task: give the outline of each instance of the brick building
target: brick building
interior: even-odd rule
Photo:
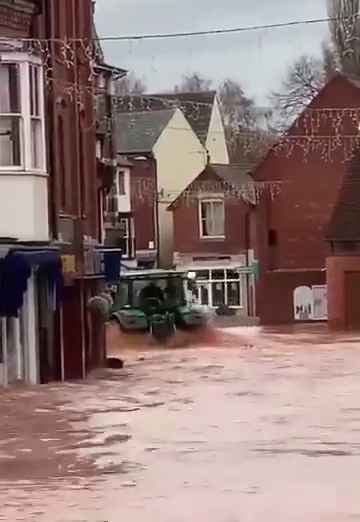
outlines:
[[[321,91],[286,134],[284,142],[287,147],[285,151],[277,146],[272,149],[254,172],[256,181],[279,182],[281,191],[275,199],[265,198],[257,209],[257,226],[256,255],[260,263],[261,276],[257,290],[257,311],[263,324],[289,323],[298,320],[326,319],[326,259],[330,252],[330,245],[325,240],[326,231],[345,175],[344,150],[351,153],[351,141],[338,136],[357,136],[359,131],[350,109],[360,105],[360,92],[358,83],[337,74]]]
[[[104,362],[105,338],[102,320],[88,309],[87,302],[103,289],[104,273],[98,248],[101,244],[101,206],[102,194],[109,172],[99,167],[96,154],[99,134],[96,115],[95,79],[101,77],[109,80],[115,71],[107,66],[92,39],[94,35],[93,4],[92,0],[2,0],[0,4],[0,95],[0,314],[1,318],[0,379],[4,384],[22,380],[34,384],[51,380],[83,377],[93,367]],[[101,151],[103,156],[112,154],[111,143]],[[62,297],[59,306],[59,289]]]
[[[253,268],[253,253],[250,246],[254,239],[254,221],[255,195],[253,179],[238,165],[208,165],[205,169],[180,195],[168,209],[173,213],[174,231],[174,264],[178,270],[188,270],[196,273],[198,290],[196,300],[199,305],[215,309],[224,305],[231,307],[240,315],[249,316],[254,315],[255,299],[255,280]]]
[[[43,0],[41,16],[38,21],[38,36],[54,41],[48,63],[49,85],[46,98],[47,114],[48,157],[50,180],[50,219],[52,240],[58,244],[64,261],[66,281],[62,310],[58,317],[57,352],[62,354],[61,376],[66,379],[84,377],[91,368],[102,363],[104,358],[105,340],[102,322],[87,309],[89,299],[100,292],[104,283],[99,257],[96,247],[100,244],[101,232],[100,191],[104,181],[98,178],[96,108],[94,95],[96,72],[95,65],[105,67],[99,55],[89,60],[89,54],[99,53],[96,44],[91,44],[94,33],[94,3],[90,0],[65,0]],[[78,39],[68,51],[63,47],[63,41]]]
[[[360,330],[359,300],[360,296],[360,171],[359,152],[347,165],[347,170],[339,196],[326,235],[331,248],[327,260],[328,310],[329,327],[333,329],[345,329]]]

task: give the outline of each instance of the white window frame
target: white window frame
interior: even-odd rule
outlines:
[[[122,169],[117,169],[115,176],[114,181],[109,193],[105,197],[105,201],[104,210],[106,215],[109,215],[113,213],[109,210],[110,204],[110,200],[114,198],[117,202],[118,209],[117,213],[120,213],[121,202],[121,198],[126,197],[127,195],[127,186],[126,171]],[[120,192],[120,175],[123,176],[123,182],[124,192]]]
[[[120,227],[124,222],[125,225],[124,230],[125,228],[125,233],[122,239],[126,240],[127,248],[127,253],[128,254],[124,255],[125,260],[129,258],[129,252],[131,252],[133,258],[135,255],[135,236],[134,232],[135,230],[134,219],[132,216],[124,217],[123,217],[119,219],[119,223]]]
[[[233,268],[228,266],[224,267],[216,267],[213,266],[209,267],[197,267],[191,268],[190,272],[194,272],[197,274],[200,272],[209,272],[209,278],[196,280],[198,289],[199,290],[198,295],[200,298],[200,286],[206,286],[208,290],[209,301],[208,305],[200,305],[202,306],[216,309],[218,306],[213,304],[213,296],[212,285],[217,283],[224,284],[224,300],[226,305],[228,302],[228,285],[232,283],[239,283],[240,286],[239,305],[228,305],[229,307],[240,310],[244,309],[246,305],[246,274],[242,272],[240,268]],[[212,273],[219,270],[224,271],[224,279],[213,279]],[[239,279],[230,278],[226,275],[228,270],[235,271],[239,270]]]
[[[127,195],[126,186],[126,173],[124,170],[120,169],[118,169],[116,173],[116,177],[115,181],[116,191],[118,197],[122,197]],[[123,188],[123,192],[120,192],[120,177],[122,177],[123,183],[122,182]]]
[[[38,57],[21,52],[0,52],[0,65],[14,64],[18,66],[19,70],[20,106],[20,148],[21,160],[20,165],[13,166],[11,165],[0,165],[0,174],[3,172],[32,172],[45,175],[47,170],[46,165],[45,117],[44,106],[45,101],[44,94],[44,79],[41,61]],[[32,157],[33,152],[32,133],[32,122],[34,118],[31,114],[30,83],[30,66],[38,67],[39,76],[38,77],[39,90],[38,94],[39,110],[39,114],[36,118],[41,124],[40,136],[41,142],[39,149],[40,154],[39,167],[34,167]],[[1,113],[1,116],[12,116],[12,114]]]
[[[218,239],[220,240],[224,240],[226,236],[225,233],[225,203],[224,198],[218,197],[214,197],[212,198],[203,198],[199,200],[198,212],[199,216],[199,230],[201,239],[210,240],[214,240]],[[204,234],[203,226],[202,207],[203,204],[212,204],[214,203],[221,203],[223,206],[224,221],[223,225],[224,229],[224,235],[208,235]]]

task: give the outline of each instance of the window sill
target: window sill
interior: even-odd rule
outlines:
[[[0,167],[0,176],[3,175],[12,175],[17,176],[15,175],[27,176],[44,177],[48,177],[48,172],[41,170],[25,169],[22,167]]]
[[[200,236],[200,240],[205,241],[224,241],[226,240],[226,236]]]

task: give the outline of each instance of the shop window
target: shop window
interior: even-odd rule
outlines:
[[[246,278],[236,270],[222,269],[215,269],[211,270],[207,270],[195,271],[196,275],[197,289],[197,301],[200,306],[209,306],[215,308],[225,305],[236,308],[241,308],[243,305],[243,287],[246,283]]]
[[[218,199],[214,199],[212,200],[209,199],[200,201],[200,238],[225,238],[225,215],[224,200]]]

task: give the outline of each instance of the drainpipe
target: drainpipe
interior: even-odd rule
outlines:
[[[159,188],[158,183],[157,160],[153,155],[151,158],[154,170],[155,176],[155,199],[154,226],[155,240],[157,251],[157,258],[156,256],[157,263],[157,267],[159,267],[160,261],[160,234],[159,211]]]
[[[76,166],[78,173],[76,187],[77,185],[77,201],[78,231],[77,238],[78,242],[77,246],[81,264],[81,275],[84,271],[84,248],[83,219],[85,219],[84,196],[84,180],[83,163],[81,157],[83,145],[81,136],[82,130],[78,101],[75,100],[74,108],[75,116],[75,150],[77,151],[76,160]],[[85,303],[85,280],[81,277],[79,282],[80,288],[80,311],[81,323],[80,327],[81,331],[82,374],[82,378],[86,378],[86,332],[85,327],[86,319],[84,301]],[[77,21],[77,15],[75,7],[75,1],[71,3],[73,25],[72,26],[73,36],[77,37],[76,25]],[[79,76],[77,55],[75,56],[74,62],[74,83],[79,87],[81,79]]]
[[[55,123],[56,101],[51,95],[49,96],[46,92],[45,97],[46,102],[45,105],[48,110],[49,117],[45,119],[45,130],[47,138],[46,143],[47,154],[48,180],[48,200],[49,210],[50,232],[52,234],[52,238],[58,238],[58,216],[59,212],[58,203],[58,189],[56,185],[56,180],[54,180],[54,165],[53,161],[55,157],[55,149],[54,145],[55,139]],[[50,41],[55,35],[55,27],[54,12],[51,12],[51,7],[48,2],[45,1],[43,15],[44,19],[45,35]],[[54,44],[51,42],[52,55],[54,56]]]
[[[250,214],[248,211],[245,216],[245,236],[246,258],[246,265],[248,268],[249,264],[249,260],[250,238]],[[252,315],[253,311],[251,306],[250,308],[251,300],[250,281],[250,277],[248,273],[246,273],[246,286],[247,298],[248,316]]]

